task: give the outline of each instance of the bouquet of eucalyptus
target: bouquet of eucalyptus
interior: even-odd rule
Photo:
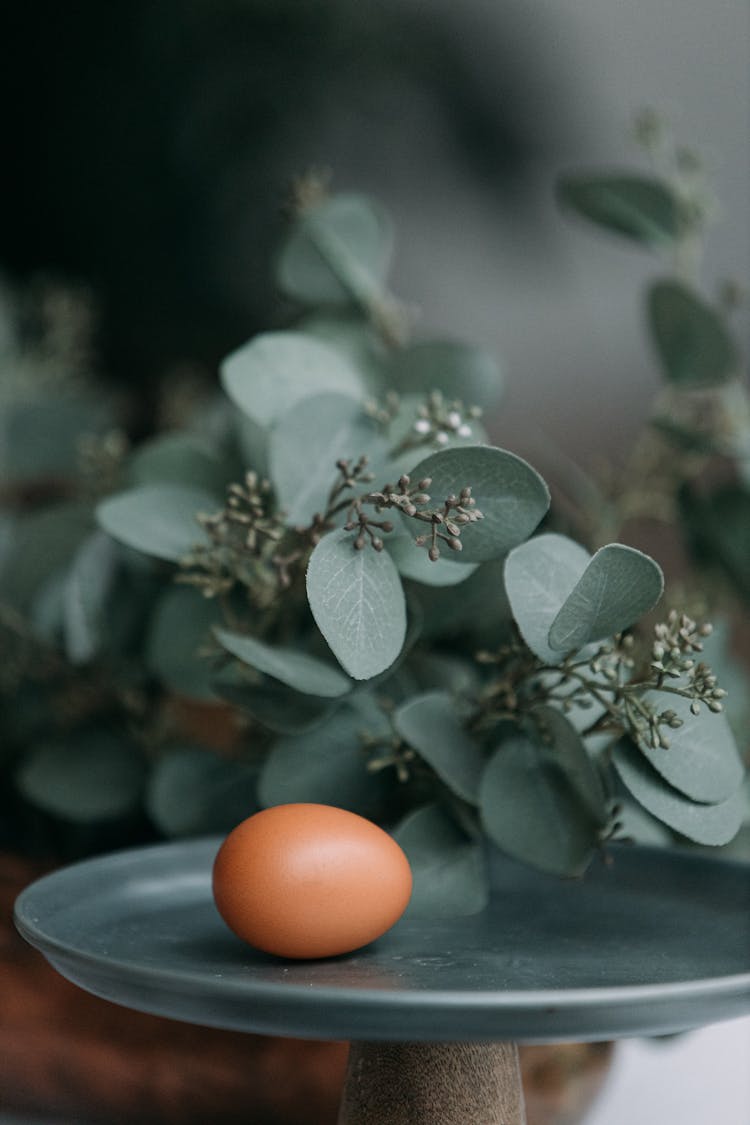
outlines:
[[[701,654],[710,629],[673,604],[658,612],[664,578],[654,559],[615,540],[592,551],[553,528],[547,484],[529,463],[489,442],[481,419],[502,391],[497,365],[482,348],[452,340],[410,341],[405,310],[387,289],[392,227],[379,205],[359,195],[329,195],[314,177],[297,186],[288,232],[275,263],[275,283],[287,301],[284,327],[256,336],[221,365],[222,396],[204,403],[187,426],[128,449],[105,434],[88,442],[85,472],[78,466],[64,499],[20,520],[1,571],[4,630],[21,653],[13,667],[27,711],[14,723],[12,777],[25,802],[72,821],[142,817],[168,836],[225,830],[259,806],[301,800],[336,804],[379,820],[393,830],[415,867],[414,910],[473,911],[487,900],[487,841],[512,857],[558,875],[580,875],[611,839],[651,832],[657,823],[700,845],[723,845],[735,835],[748,812],[743,766],[723,710],[725,692]],[[232,719],[230,740],[200,739],[174,720],[174,701],[193,701],[218,727]],[[64,702],[67,717],[29,749],[28,730]]]

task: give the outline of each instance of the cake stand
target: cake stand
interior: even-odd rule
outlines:
[[[493,871],[493,900],[484,912],[469,917],[425,919],[407,916],[379,941],[349,956],[309,962],[284,961],[252,951],[225,928],[212,903],[210,876],[219,839],[204,839],[123,851],[73,865],[32,883],[17,900],[15,915],[19,931],[67,978],[100,997],[143,1011],[205,1025],[276,1035],[353,1041],[339,1120],[342,1125],[520,1125],[524,1120],[516,1044],[653,1035],[682,1031],[750,1013],[750,866],[679,851],[617,847],[581,881],[561,881],[498,858]]]

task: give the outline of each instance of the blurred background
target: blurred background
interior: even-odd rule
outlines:
[[[559,171],[619,166],[641,160],[631,135],[632,116],[645,105],[665,112],[678,139],[701,152],[723,207],[708,247],[705,276],[709,287],[727,277],[750,279],[750,67],[750,9],[745,0],[532,0],[224,0],[136,0],[64,5],[30,0],[5,4],[0,15],[0,356],[15,334],[35,334],[41,317],[52,317],[74,351],[94,323],[93,353],[85,358],[102,382],[126,395],[130,428],[136,437],[152,428],[160,386],[177,377],[213,381],[220,357],[282,315],[267,278],[292,177],[313,166],[331,169],[334,186],[379,197],[394,216],[398,236],[393,289],[415,312],[417,331],[484,342],[501,358],[508,391],[490,430],[499,443],[528,456],[549,476],[548,447],[584,462],[627,451],[659,382],[642,323],[641,284],[658,266],[642,250],[612,241],[560,215],[553,198]],[[750,1119],[750,1091],[735,1064],[750,1048],[750,1024],[745,1021],[662,1046],[628,1044],[590,1125],[624,1121],[741,1124]],[[9,1089],[7,1065],[0,1086],[0,1118],[23,1103],[39,1114],[32,1078]],[[5,1059],[32,1059],[37,1034],[4,1024],[0,1010]],[[699,1076],[699,1058],[725,1100],[712,1113],[685,1079]],[[52,280],[86,296],[72,318],[47,298]],[[658,1097],[661,1090],[693,1090],[678,1107]],[[59,1035],[65,1036],[66,992],[58,1001]],[[82,1121],[80,1103],[71,1095],[68,1121]],[[50,1107],[62,1085],[47,1071]],[[747,341],[748,313],[740,311],[737,327]],[[18,1000],[17,1012],[29,1013],[31,991]],[[291,1054],[270,1065],[291,1070]],[[0,385],[11,377],[0,365]]]

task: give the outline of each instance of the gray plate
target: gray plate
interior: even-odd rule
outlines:
[[[209,874],[219,840],[209,839],[130,850],[80,863],[41,879],[21,893],[16,905],[17,928],[64,976],[97,995],[134,1008],[201,1024],[270,1034],[331,1038],[418,1040],[514,1039],[524,1042],[608,1038],[683,1030],[750,1012],[750,867],[685,853],[645,849],[614,848],[612,866],[597,865],[581,882],[558,881],[504,860],[497,861],[492,906],[477,916],[436,920],[402,920],[389,934],[354,955],[322,961],[287,962],[252,951],[226,929],[213,906]]]

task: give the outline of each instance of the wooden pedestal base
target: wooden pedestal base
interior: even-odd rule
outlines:
[[[526,1125],[517,1049],[513,1043],[420,1043],[354,1042],[351,1046],[346,1079],[337,1125]]]

